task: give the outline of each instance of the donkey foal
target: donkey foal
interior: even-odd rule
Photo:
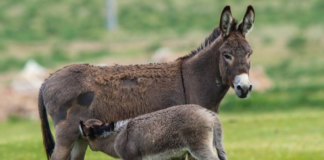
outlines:
[[[222,127],[217,114],[198,105],[180,105],[158,111],[136,117],[136,118],[120,121],[108,123],[106,124],[99,120],[95,119],[89,119],[84,123],[81,121],[79,126],[81,134],[89,143],[92,150],[105,152],[107,154],[127,160],[136,160],[147,159],[162,160],[180,157],[189,152],[194,157],[199,160],[226,160],[226,154],[222,142]],[[215,149],[217,150],[218,155],[217,157]]]

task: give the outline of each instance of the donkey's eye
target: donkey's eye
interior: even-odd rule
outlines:
[[[231,61],[232,60],[232,56],[226,53],[223,54],[223,55],[226,60]]]

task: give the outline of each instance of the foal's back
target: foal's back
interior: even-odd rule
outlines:
[[[117,152],[123,152],[123,146],[130,146],[126,149],[134,154],[139,154],[145,156],[155,155],[159,157],[164,156],[176,157],[187,152],[186,146],[204,147],[208,146],[215,149],[213,146],[214,134],[213,134],[215,123],[219,123],[217,114],[197,105],[179,105],[155,112],[143,115],[130,120],[124,130],[117,136],[116,145]]]

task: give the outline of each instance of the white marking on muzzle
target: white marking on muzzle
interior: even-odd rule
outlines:
[[[235,92],[239,98],[240,97],[242,96],[242,89],[246,94],[250,92],[250,89],[251,83],[250,83],[248,75],[245,73],[240,75],[239,75],[235,77],[234,84],[233,83],[235,91]],[[239,85],[241,89],[238,89],[238,87]]]

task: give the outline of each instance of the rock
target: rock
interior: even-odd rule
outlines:
[[[258,66],[260,67],[254,67],[250,69],[250,74],[249,76],[251,84],[252,82],[253,87],[253,91],[264,92],[268,90],[273,87],[273,84],[271,80],[265,72],[263,68],[264,67]]]
[[[38,92],[42,83],[43,83],[48,74],[45,69],[34,61],[33,60],[29,60],[21,71],[17,75],[17,76],[13,78],[12,83],[8,86],[5,87],[0,90],[0,94],[1,98],[0,103],[0,120],[4,120],[8,118],[8,116],[12,115],[21,117],[25,118],[36,119],[38,118]]]
[[[16,92],[30,94],[31,92],[36,93],[34,92],[38,92],[40,87],[47,75],[47,73],[45,69],[36,62],[33,60],[28,60],[21,72],[14,78],[11,84],[12,89]]]

